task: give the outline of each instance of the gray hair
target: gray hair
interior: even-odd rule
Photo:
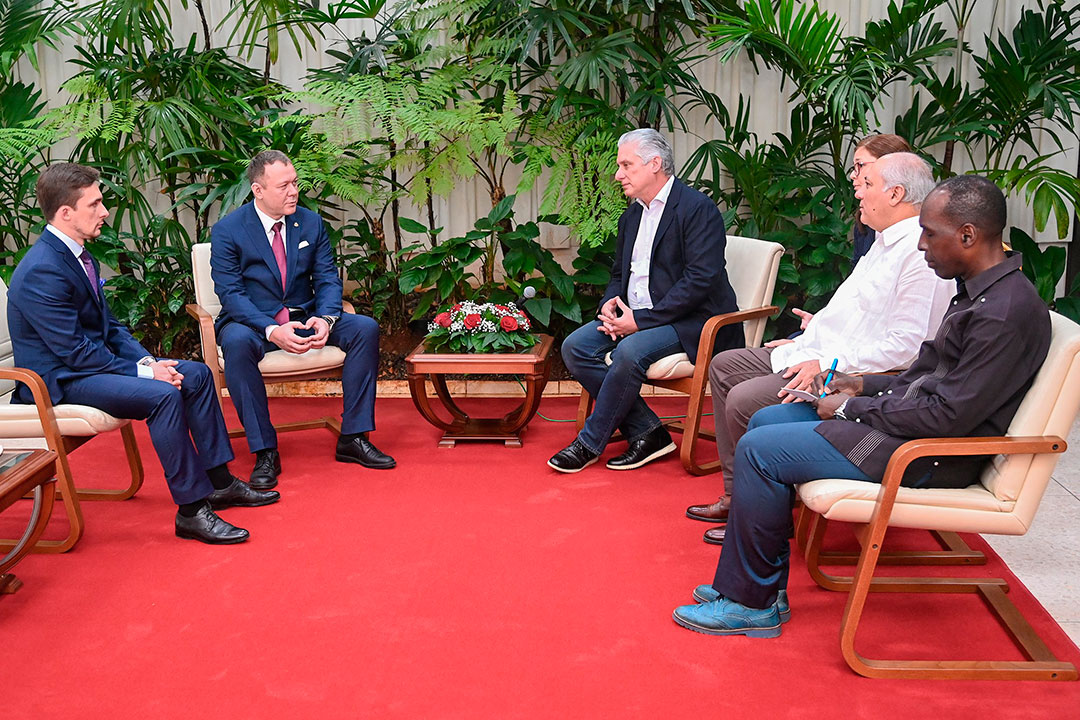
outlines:
[[[652,128],[640,128],[625,133],[618,139],[618,146],[630,143],[636,143],[637,154],[643,162],[648,163],[654,158],[659,156],[661,160],[663,173],[672,177],[675,173],[674,159],[672,147],[665,137]]]
[[[904,188],[904,202],[917,206],[921,205],[925,198],[936,185],[930,166],[924,159],[913,153],[907,152],[886,154],[877,160],[879,173],[884,185],[883,191],[896,186]]]
[[[247,176],[250,183],[261,183],[264,175],[265,166],[277,163],[291,164],[290,158],[282,152],[277,150],[266,150],[259,153],[252,158],[247,169]]]

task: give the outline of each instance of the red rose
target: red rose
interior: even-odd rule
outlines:
[[[496,309],[502,312],[510,312],[510,308],[504,305],[495,305]]]
[[[462,307],[460,303],[456,303],[451,309],[451,312],[456,312],[460,311]]]
[[[451,324],[451,317],[449,312],[442,312],[437,315],[434,320],[435,323],[445,328],[449,328]]]
[[[517,330],[519,326],[518,321],[514,317],[508,316],[503,316],[500,321],[500,325],[501,329],[508,332]]]
[[[463,322],[465,327],[470,330],[475,328],[481,323],[482,319],[481,315],[473,313],[466,315]]]

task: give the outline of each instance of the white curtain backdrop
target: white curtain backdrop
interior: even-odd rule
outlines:
[[[757,74],[749,62],[743,57],[724,65],[710,59],[695,68],[701,82],[735,109],[740,92],[752,100],[752,128],[762,139],[788,130],[787,93],[780,90],[779,75],[766,71]],[[435,199],[436,223],[454,235],[463,234],[477,218],[486,215],[491,206],[485,189],[477,182],[464,182],[448,197]],[[985,51],[985,34],[1011,30],[1024,9],[1036,7],[1035,3],[1018,0],[979,0],[966,37],[976,54]],[[302,59],[298,57],[289,40],[282,36],[280,61],[272,68],[272,75],[290,88],[301,88],[310,69],[333,64],[323,51],[333,45],[333,37],[317,38],[316,46],[305,48]],[[77,70],[66,61],[76,56],[73,45],[58,52],[43,50],[38,73],[23,60],[17,71],[23,79],[35,79],[52,105],[67,101],[59,86]],[[865,22],[885,15],[886,0],[819,0],[825,10],[841,15],[849,32],[856,33]],[[677,166],[681,164],[702,140],[714,137],[719,132],[714,121],[705,121],[703,116],[690,115],[690,132],[673,135]],[[186,10],[180,0],[170,0],[176,44],[184,44],[192,33],[198,34],[197,46],[202,47],[201,28],[192,2]],[[885,98],[879,115],[880,131],[891,132],[894,118],[911,106],[913,90],[898,84],[892,86],[890,97]],[[1057,242],[1052,220],[1046,232],[1036,234],[1032,214],[1023,196],[1009,199],[1009,223],[1022,228],[1042,242]],[[565,228],[544,226],[542,240],[567,266],[574,256],[573,244]],[[204,4],[216,46],[227,45],[231,27],[214,28],[228,12],[230,0],[206,0]],[[544,185],[542,179],[533,190],[519,196],[516,212],[519,219],[532,218]],[[1075,174],[1077,166],[1077,149],[1075,142],[1068,152],[1052,160],[1054,165]],[[339,30],[352,37],[367,29],[370,35],[373,24],[367,21],[344,21]],[[943,7],[937,16],[950,33],[955,29],[949,12]],[[965,169],[966,157],[958,152],[955,170]],[[1051,140],[1044,136],[1042,153],[1055,149]],[[425,213],[406,210],[403,215],[425,220]],[[258,53],[249,62],[261,69],[263,57]],[[953,61],[950,57],[942,60],[943,72],[947,72]],[[923,148],[941,157],[944,148]],[[55,156],[62,157],[68,148],[61,145]],[[968,68],[968,77],[975,77],[974,68]]]

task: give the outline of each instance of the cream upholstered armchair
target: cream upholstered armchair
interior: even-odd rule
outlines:
[[[1077,679],[1076,667],[1057,660],[1008,598],[1005,579],[874,577],[876,566],[887,561],[882,545],[888,526],[940,531],[1024,535],[1030,527],[1069,433],[1080,409],[1080,326],[1052,312],[1052,340],[1048,356],[1010,425],[1006,438],[942,438],[913,440],[900,447],[891,458],[882,485],[826,478],[798,486],[798,496],[804,505],[806,536],[804,550],[811,575],[822,588],[850,593],[841,624],[841,649],[846,661],[857,673],[871,677],[979,679]],[[869,592],[980,593],[1030,661],[867,660],[854,649],[855,637]],[[994,455],[978,484],[962,489],[919,489],[899,487],[904,470],[913,459],[929,455]],[[822,542],[828,522],[854,522],[861,549],[854,578],[824,573]],[[908,554],[899,564],[920,564]],[[944,564],[940,555],[926,563]]]
[[[84,524],[79,500],[122,500],[132,497],[142,485],[144,476],[141,458],[130,420],[118,419],[96,408],[72,404],[53,405],[43,380],[34,371],[14,367],[13,350],[7,323],[7,286],[0,280],[0,443],[6,449],[47,447],[57,453],[57,487],[68,521],[68,535],[62,540],[39,540],[33,549],[43,552],[65,552],[73,547],[82,536]],[[130,475],[128,487],[116,489],[89,489],[75,486],[68,460],[68,453],[100,434],[116,430],[121,432]],[[10,403],[16,381],[24,382],[33,393],[35,405]],[[14,540],[0,540],[0,549],[9,549],[15,545]]]
[[[702,330],[697,357],[692,361],[685,352],[661,358],[648,368],[645,383],[689,395],[685,421],[665,423],[670,430],[684,433],[679,454],[684,468],[694,475],[708,474],[720,470],[720,461],[701,463],[697,460],[697,444],[700,437],[715,440],[714,432],[700,430],[713,346],[719,329],[726,325],[743,322],[746,348],[760,347],[767,318],[779,311],[771,303],[780,261],[785,248],[776,243],[728,234],[725,256],[729,279],[736,296],[739,311],[715,316],[707,321]],[[579,432],[592,409],[592,399],[583,388],[580,397],[577,422]]]
[[[187,312],[199,322],[200,342],[203,360],[211,370],[219,400],[223,403],[225,389],[223,353],[217,343],[214,322],[221,309],[221,304],[215,291],[210,267],[211,243],[193,244],[191,255],[196,303],[187,305]],[[269,351],[258,365],[266,383],[277,383],[341,377],[345,354],[340,348],[327,345],[298,355],[279,350]],[[340,420],[329,416],[313,420],[274,425],[278,432],[325,428],[340,435]],[[230,437],[238,437],[244,434],[242,429],[229,430]],[[353,313],[353,306],[345,301],[344,312]]]

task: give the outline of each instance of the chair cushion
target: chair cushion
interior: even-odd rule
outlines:
[[[692,377],[695,369],[694,364],[690,362],[689,356],[684,352],[663,357],[651,364],[647,370],[646,377],[650,380],[668,380]],[[611,355],[609,352],[604,358],[607,365],[611,365]]]
[[[962,489],[938,488],[900,488],[889,526],[1002,534],[1023,534],[1028,528],[1014,511],[1015,502],[1001,500],[979,483]],[[870,520],[881,485],[875,483],[836,479],[822,479],[798,485],[798,495],[807,507],[831,520],[866,524]]]
[[[289,353],[283,350],[275,350],[267,353],[258,365],[261,374],[265,377],[271,379],[278,375],[286,375],[301,372],[316,372],[325,370],[329,371],[339,368],[344,364],[346,356],[344,351],[339,348],[328,345],[318,349],[310,350],[300,355]],[[224,369],[225,365],[222,350],[219,346],[217,350],[219,366]]]
[[[67,436],[91,436],[118,429],[131,420],[116,418],[96,408],[72,404],[60,404],[53,407],[61,434]],[[0,438],[36,438],[43,437],[43,431],[35,405],[13,404],[0,404]]]

